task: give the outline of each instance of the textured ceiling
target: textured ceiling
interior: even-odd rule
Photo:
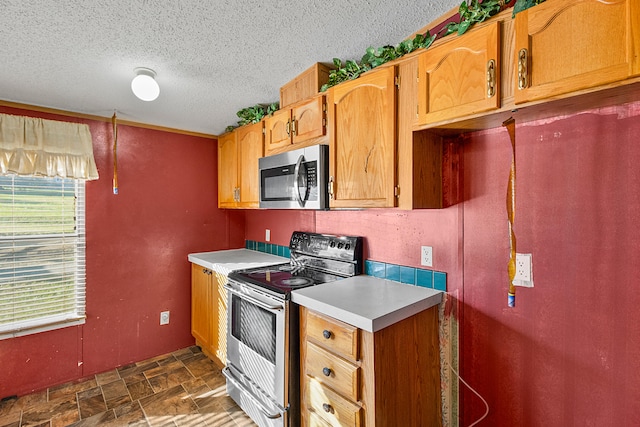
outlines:
[[[198,2],[189,0],[0,0],[0,99],[75,112],[108,117],[116,111],[120,119],[209,134],[221,134],[226,126],[236,124],[238,110],[259,103],[279,101],[279,88],[316,62],[331,62],[334,57],[359,60],[369,46],[394,45],[458,5],[461,0],[314,0],[298,1],[276,0],[219,0]],[[161,90],[159,98],[152,102],[139,101],[130,91],[130,82],[137,66],[155,69]]]

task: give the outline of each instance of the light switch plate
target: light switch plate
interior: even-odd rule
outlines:
[[[266,229],[265,232],[265,241],[268,242],[270,241],[270,229]]]

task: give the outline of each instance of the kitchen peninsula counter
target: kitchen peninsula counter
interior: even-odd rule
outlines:
[[[288,263],[290,259],[258,251],[246,249],[232,249],[226,250],[188,254],[188,260],[193,263],[212,270],[227,277],[230,272],[238,270],[284,263]]]
[[[440,303],[443,297],[443,292],[437,290],[400,283],[365,275],[360,275],[341,280],[292,291],[292,301],[311,310],[321,313],[370,332],[376,332],[391,325],[432,307]]]

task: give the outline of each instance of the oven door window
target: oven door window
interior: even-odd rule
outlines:
[[[232,299],[232,308],[231,331],[233,336],[238,340],[264,358],[274,364],[276,361],[276,314],[255,305],[233,294]]]

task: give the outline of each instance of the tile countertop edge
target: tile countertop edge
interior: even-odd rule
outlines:
[[[345,279],[344,281],[333,282],[299,290],[292,293],[292,301],[320,313],[334,318],[369,332],[376,332],[427,309],[439,304],[443,298],[443,293],[434,289],[422,288],[367,276],[356,276],[356,278]],[[339,283],[344,286],[345,294],[352,293],[354,289],[361,289],[364,284],[366,280],[366,286],[387,288],[393,286],[396,292],[408,291],[412,296],[403,296],[390,305],[385,301],[367,298],[377,293],[373,291],[367,295],[363,295],[357,304],[343,304],[347,297],[340,295],[340,289],[335,285]],[[327,292],[322,291],[324,286]]]
[[[225,250],[207,252],[193,253],[188,254],[188,261],[201,266],[226,275],[232,271],[249,268],[286,263],[288,263],[289,259],[275,255],[247,249],[231,249]]]

